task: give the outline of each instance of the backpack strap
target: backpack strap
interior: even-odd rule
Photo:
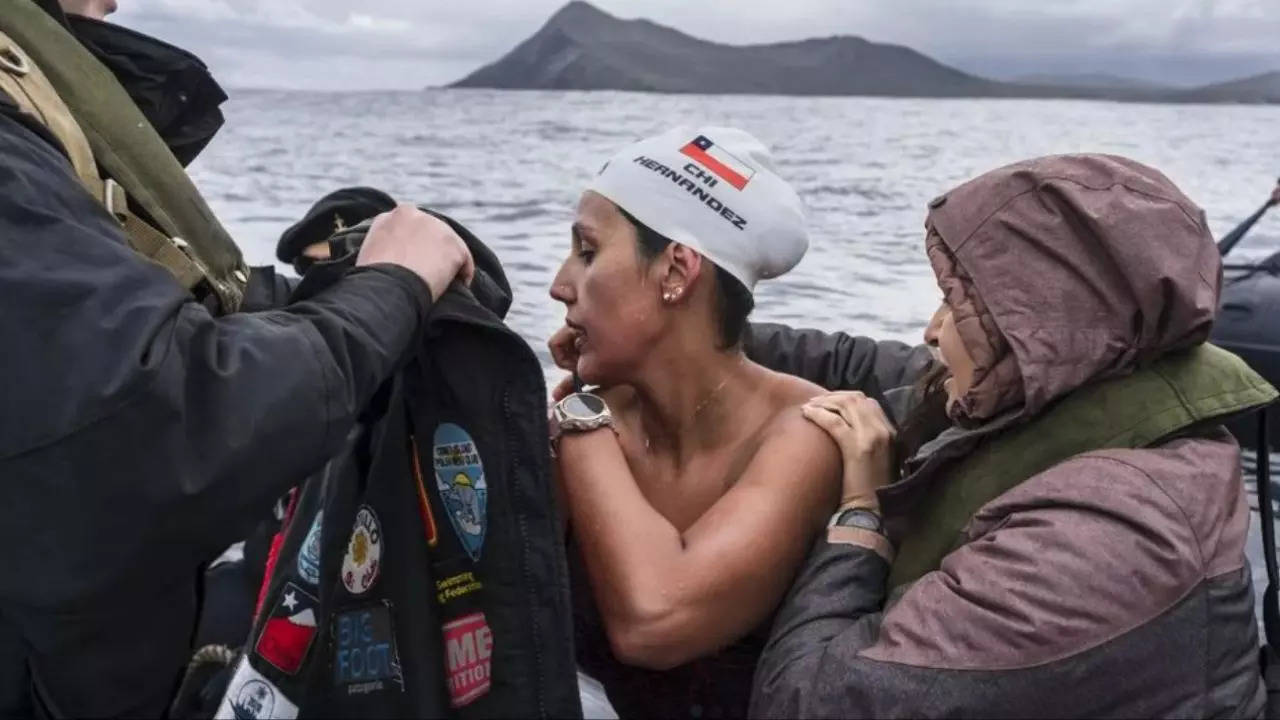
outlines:
[[[81,128],[38,66],[4,33],[0,31],[0,90],[7,94],[17,105],[19,112],[46,128],[60,143],[77,176],[90,192],[100,198],[102,185],[89,143]],[[95,185],[99,193],[92,193]]]
[[[166,268],[188,290],[195,289],[208,273],[191,254],[187,245],[181,238],[171,238],[131,211],[126,193],[113,179],[102,179],[90,144],[83,130],[46,76],[30,57],[8,36],[0,31],[0,91],[12,98],[20,113],[47,129],[59,142],[80,183],[120,224],[131,248],[137,253]]]

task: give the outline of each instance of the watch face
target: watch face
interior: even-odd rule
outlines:
[[[841,517],[839,524],[849,527],[852,527],[875,531],[879,531],[881,527],[881,521],[875,514],[869,511],[859,509],[847,510]]]
[[[605,402],[597,396],[585,393],[577,393],[566,398],[562,406],[565,413],[572,418],[579,419],[588,419],[593,418],[603,413],[605,409]]]

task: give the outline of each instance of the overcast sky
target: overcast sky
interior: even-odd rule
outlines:
[[[1188,85],[1280,69],[1280,0],[781,0],[598,0],[595,5],[622,18],[645,17],[706,39],[734,43],[766,42],[851,33],[876,41],[904,44],[967,70],[1005,78],[1037,72],[1110,72]],[[538,29],[564,2],[554,0],[119,0],[121,10],[111,19],[187,48],[203,58],[225,86],[324,89],[417,88],[448,83],[495,59]]]

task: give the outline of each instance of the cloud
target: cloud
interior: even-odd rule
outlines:
[[[1201,73],[1219,80],[1224,74],[1280,67],[1274,38],[1280,37],[1280,2],[1269,0],[1065,0],[1035,3],[1018,0],[793,0],[779,3],[745,3],[740,0],[598,0],[599,7],[622,17],[645,17],[703,38],[730,43],[768,42],[837,34],[856,34],[875,41],[901,43],[975,71],[1080,69],[1184,76],[1195,75],[1196,58],[1207,58]],[[447,83],[498,57],[531,34],[562,4],[562,0],[471,0],[464,2],[405,0],[293,0],[122,0],[117,21],[183,46],[204,57],[227,85],[324,88],[412,88]]]
[[[412,23],[404,20],[393,18],[385,18],[359,13],[353,13],[348,17],[345,27],[349,27],[368,31],[393,34],[404,34],[414,29]]]

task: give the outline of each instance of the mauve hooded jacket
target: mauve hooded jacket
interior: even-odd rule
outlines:
[[[1210,428],[1147,448],[1095,451],[1074,457],[1026,480],[982,507],[964,530],[968,542],[949,554],[940,566],[885,602],[889,563],[877,550],[831,536],[819,540],[782,608],[756,674],[751,713],[763,717],[978,716],[1258,717],[1265,709],[1250,577],[1244,550],[1249,517],[1235,441],[1220,428]],[[1203,343],[1213,322],[1221,276],[1220,260],[1201,211],[1158,172],[1124,158],[1091,155],[1039,158],[987,173],[930,203],[928,253],[964,342],[978,367],[973,388],[951,411],[955,424],[908,464],[910,476],[879,491],[892,538],[895,509],[928,491],[981,439],[1034,418],[1056,400],[1088,383],[1124,374],[1162,354]]]

